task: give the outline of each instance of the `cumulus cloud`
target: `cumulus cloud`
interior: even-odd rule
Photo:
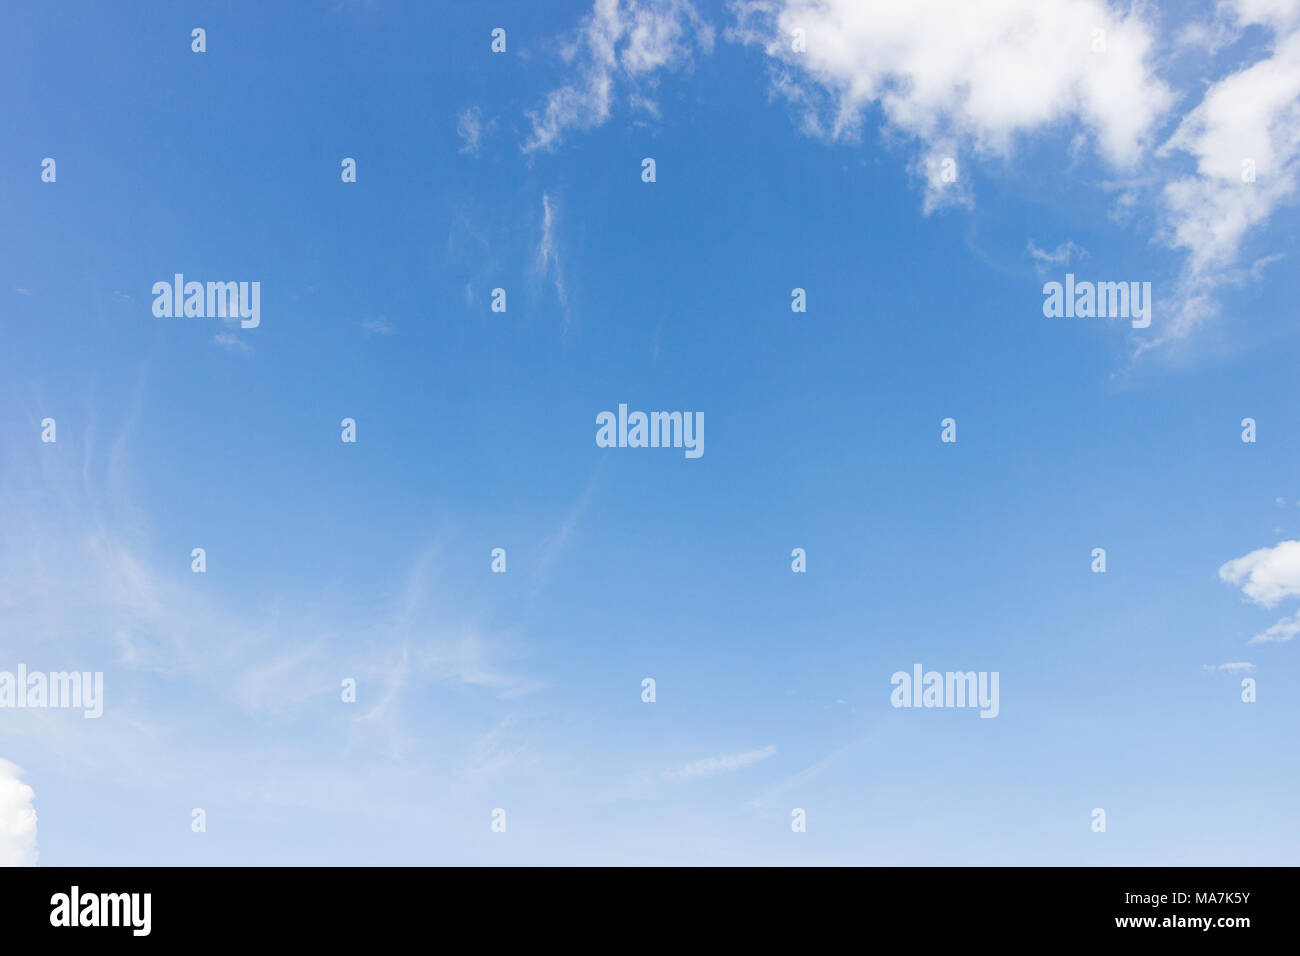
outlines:
[[[903,5],[855,0],[731,0],[736,22],[727,37],[762,47],[769,57],[773,92],[793,103],[802,130],[833,140],[856,138],[864,121],[878,109],[887,129],[919,143],[909,170],[923,182],[925,213],[944,206],[973,204],[969,176],[942,175],[945,162],[966,155],[1008,157],[1020,139],[1052,129],[1073,130],[1075,144],[1092,142],[1099,156],[1125,179],[1116,214],[1130,219],[1138,195],[1156,205],[1157,241],[1186,255],[1156,330],[1139,344],[1138,353],[1184,337],[1205,320],[1219,313],[1222,290],[1255,279],[1275,256],[1239,263],[1243,241],[1280,207],[1300,196],[1300,5],[1291,0],[1223,0],[1209,22],[1188,22],[1158,49],[1156,25],[1147,4],[1114,5],[1103,0],[914,0]],[[1220,50],[1240,39],[1249,27],[1272,39],[1262,56],[1208,85],[1161,144],[1152,140],[1171,117],[1176,95],[1156,71],[1168,48]]]
[[[1291,0],[1222,0],[1207,17],[1159,31],[1154,5],[1099,0],[911,0],[907,3],[868,3],[861,0],[729,0],[728,40],[759,47],[767,54],[772,93],[791,102],[803,132],[835,141],[856,138],[869,118],[881,117],[887,134],[917,144],[907,169],[923,186],[923,212],[973,204],[972,178],[965,168],[974,159],[1010,157],[1023,139],[1053,131],[1069,133],[1071,157],[1088,146],[1116,173],[1114,220],[1132,223],[1139,201],[1152,209],[1156,241],[1186,256],[1160,311],[1159,325],[1137,343],[1137,354],[1184,337],[1219,310],[1223,289],[1259,279],[1277,254],[1239,263],[1242,243],[1282,205],[1300,196],[1300,5]],[[618,104],[658,117],[654,94],[661,72],[689,65],[696,50],[711,52],[715,32],[688,0],[597,0],[561,53],[573,76],[527,115],[532,126],[523,152],[554,149],[569,132],[606,123]],[[1225,50],[1249,30],[1270,38],[1262,55],[1200,89],[1175,92],[1158,72],[1181,53]],[[461,137],[476,143],[472,116],[462,117]],[[1190,107],[1179,117],[1173,109],[1183,98]],[[1253,182],[1242,179],[1248,160]]]
[[[37,861],[37,818],[34,806],[34,791],[19,779],[23,771],[16,765],[0,757],[0,867],[19,866],[35,866]]]
[[[1287,598],[1300,595],[1300,540],[1281,541],[1273,548],[1261,548],[1223,564],[1219,570],[1220,579],[1241,588],[1244,595],[1252,602],[1263,607],[1270,608]],[[1293,640],[1300,631],[1300,611],[1292,616],[1283,618],[1267,629],[1251,638],[1249,644],[1281,643]]]
[[[1271,608],[1285,598],[1300,595],[1300,540],[1281,541],[1273,548],[1261,548],[1225,563],[1219,569],[1220,579],[1240,588],[1248,599],[1261,606]]]
[[[773,744],[762,748],[735,754],[718,756],[699,760],[688,763],[679,768],[664,771],[665,777],[693,779],[739,770],[768,758],[775,754],[776,748]]]
[[[608,120],[616,104],[620,85],[629,87],[628,102],[656,114],[657,107],[644,88],[652,89],[655,75],[663,69],[688,64],[695,49],[710,53],[714,38],[713,28],[703,21],[689,0],[596,0],[591,12],[580,22],[575,40],[560,51],[565,62],[577,68],[575,80],[549,92],[540,108],[527,113],[533,129],[523,148],[525,153],[555,148],[569,129],[592,129]]]
[[[931,159],[963,150],[1006,157],[1018,136],[1058,124],[1079,123],[1109,163],[1131,169],[1147,149],[1153,126],[1172,104],[1173,94],[1152,70],[1153,28],[1135,11],[1119,12],[1102,0],[1061,0],[1047,5],[1036,0],[913,0],[907,3],[863,3],[858,0],[732,0],[738,23],[728,37],[762,46],[773,62],[773,88],[800,108],[804,129],[835,139],[856,137],[869,107],[879,107],[892,128],[922,141]],[[927,207],[943,203],[943,183],[927,176]]]
[[[1181,337],[1220,309],[1215,294],[1222,286],[1242,281],[1237,265],[1242,244],[1249,231],[1267,221],[1280,205],[1294,201],[1300,188],[1300,4],[1275,0],[1239,0],[1228,6],[1239,26],[1255,25],[1271,29],[1273,40],[1268,55],[1210,85],[1199,104],[1184,116],[1173,134],[1158,152],[1162,157],[1180,153],[1194,161],[1194,171],[1169,181],[1163,188],[1162,239],[1169,246],[1186,251],[1187,261],[1180,279],[1175,317],[1164,338]]]

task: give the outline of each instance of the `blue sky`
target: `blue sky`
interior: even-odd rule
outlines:
[[[1300,525],[1295,244],[1300,163],[1300,9],[1280,0],[1138,8],[1101,2],[920,4],[908,15],[846,1],[405,4],[374,1],[293,13],[249,4],[9,10],[0,43],[6,121],[0,134],[0,308],[0,671],[103,671],[104,716],[67,709],[0,708],[0,861],[58,864],[1294,864],[1298,671],[1295,667]],[[152,285],[179,272],[191,280],[260,282],[260,324],[154,316]],[[891,674],[924,668],[1000,674],[1000,712],[891,707]],[[1045,317],[1043,284],[1077,278],[1153,284],[1151,328],[1122,319]],[[705,451],[597,447],[595,418],[618,408],[704,412]],[[955,159],[956,181],[934,178],[943,158]]]

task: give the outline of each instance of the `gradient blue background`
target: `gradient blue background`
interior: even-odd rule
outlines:
[[[528,111],[566,75],[555,40],[589,3],[346,4],[334,9],[222,4],[8,9],[1,34],[0,477],[0,668],[104,670],[107,712],[98,722],[65,711],[0,712],[0,749],[35,790],[41,864],[480,863],[1286,864],[1298,859],[1295,647],[1244,643],[1282,614],[1250,606],[1216,575],[1222,562],[1299,534],[1296,271],[1285,264],[1232,294],[1221,317],[1175,353],[1132,359],[1126,322],[1046,319],[1029,243],[1086,247],[1079,278],[1145,280],[1169,288],[1180,259],[1110,218],[1103,169],[1065,168],[1071,129],[1045,134],[1006,163],[968,164],[976,206],[924,216],[909,150],[869,127],[860,143],[828,144],[799,134],[784,103],[766,96],[761,51],[724,42],[660,81],[658,121],[622,113],[550,151],[523,154]],[[154,318],[150,287],[180,271],[193,280],[260,280],[262,321],[233,351],[213,341],[221,320]],[[1000,671],[1002,713],[891,709],[889,675],[919,662],[928,669]],[[705,454],[595,447],[595,414],[618,406],[705,412]],[[775,754],[731,773],[682,778],[665,773],[699,759],[772,747]],[[1261,253],[1295,254],[1294,209],[1251,237]],[[456,117],[477,106],[486,122],[478,155],[462,153]],[[1225,661],[1254,661],[1260,700],[1242,704],[1239,674],[1206,671]],[[544,196],[553,209],[552,264],[540,262]],[[509,53],[488,53],[491,27],[509,29]],[[341,678],[359,680],[358,704],[339,702]],[[207,29],[208,53],[189,52],[190,27]],[[507,548],[508,573],[489,573],[491,548]],[[44,416],[58,420],[58,444],[38,442]],[[357,419],[357,445],[338,441],[342,417]],[[339,182],[342,157],[357,158],[358,183]],[[808,574],[790,573],[791,548],[807,549]],[[192,547],[207,549],[208,573],[190,574]],[[58,159],[58,183],[40,182],[42,157]],[[506,835],[488,831],[493,807],[509,812]],[[1107,549],[1109,572],[1090,574],[1092,548]],[[790,833],[791,808],[807,809],[808,833]],[[640,182],[641,157],[656,157],[658,182]],[[1259,421],[1258,444],[1239,441],[1245,416]],[[1091,808],[1107,809],[1108,833],[1090,832]],[[946,416],[958,419],[958,444],[938,440]],[[790,312],[794,286],[808,289],[808,313]],[[658,702],[641,703],[641,678],[657,679]],[[508,289],[508,312],[489,311],[495,286]],[[207,810],[207,833],[190,832],[193,807]]]

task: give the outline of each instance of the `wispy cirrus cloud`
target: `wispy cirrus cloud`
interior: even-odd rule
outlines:
[[[756,812],[764,814],[771,813],[776,805],[783,804],[788,795],[797,795],[834,765],[846,754],[857,748],[862,741],[858,740],[842,746],[811,765],[768,788],[747,803],[747,807]]]
[[[457,134],[463,143],[458,151],[462,154],[477,156],[480,151],[482,135],[492,126],[492,121],[484,122],[481,110],[476,106],[470,106],[457,115]]]
[[[1293,615],[1280,620],[1263,632],[1255,635],[1249,640],[1249,644],[1274,643],[1283,643],[1294,639],[1300,632],[1300,611]]]
[[[214,701],[246,712],[295,710],[324,695],[336,696],[340,675],[375,678],[365,697],[368,708],[395,683],[384,663],[410,652],[405,687],[442,682],[482,687],[498,696],[516,696],[539,687],[539,682],[500,663],[505,642],[475,626],[476,610],[443,584],[457,568],[434,544],[409,562],[404,589],[391,601],[376,599],[361,609],[319,593],[278,596],[267,605],[254,600],[236,602],[196,587],[187,558],[164,567],[151,560],[152,542],[139,528],[140,514],[130,495],[129,444],[124,429],[107,461],[109,479],[97,468],[88,448],[80,470],[69,453],[64,466],[40,465],[29,456],[12,456],[0,475],[0,589],[0,645],[26,646],[32,654],[53,646],[77,659],[104,660],[131,673],[190,680],[214,694]],[[60,434],[60,448],[76,449],[76,437]]]
[[[213,342],[230,352],[244,354],[252,354],[253,348],[249,345],[236,334],[229,332],[221,332],[214,335]]]
[[[1088,252],[1071,240],[1058,244],[1053,250],[1049,251],[1039,248],[1031,239],[1027,246],[1027,251],[1034,262],[1036,270],[1041,274],[1058,267],[1068,267],[1088,256]]]
[[[540,755],[533,750],[525,737],[518,729],[514,717],[505,717],[493,728],[474,739],[468,758],[458,771],[461,776],[473,779],[492,780],[498,779],[511,770],[536,766],[541,760]]]
[[[767,759],[777,752],[774,744],[757,749],[738,753],[707,758],[687,763],[678,768],[668,769],[663,772],[663,777],[677,779],[695,779],[740,770]]]
[[[610,118],[623,87],[628,88],[628,103],[652,114],[658,110],[649,94],[658,71],[689,65],[694,51],[711,52],[715,30],[701,18],[690,0],[596,0],[592,9],[579,24],[576,38],[561,48],[561,57],[577,73],[573,79],[548,93],[542,105],[526,114],[533,128],[522,149],[526,153],[557,148],[570,130],[587,130],[601,125]]]
[[[1229,662],[1216,665],[1204,665],[1204,670],[1215,672],[1253,672],[1256,666],[1250,662]]]
[[[599,471],[593,473],[575,502],[565,515],[557,530],[543,541],[535,560],[532,578],[532,590],[535,595],[540,591],[551,569],[560,559],[569,547],[580,520],[588,508],[598,486]]]
[[[567,334],[571,321],[566,283],[557,245],[557,228],[558,210],[555,202],[547,192],[542,195],[542,228],[536,254],[536,270],[540,276],[550,279],[554,286],[561,311],[563,323],[563,332]]]

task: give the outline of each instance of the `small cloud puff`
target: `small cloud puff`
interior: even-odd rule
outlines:
[[[37,861],[37,817],[34,808],[34,790],[19,779],[23,771],[20,767],[0,757],[0,867],[19,866],[35,866]]]

